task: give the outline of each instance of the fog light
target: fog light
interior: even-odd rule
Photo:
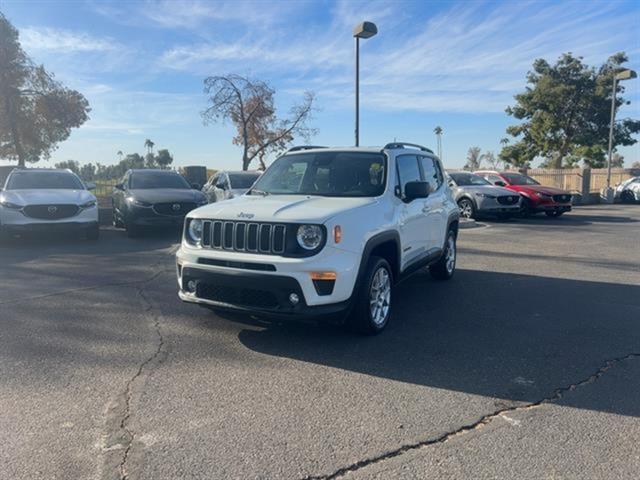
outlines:
[[[295,306],[296,305],[299,303],[299,296],[295,293],[291,293],[289,296],[289,300],[291,304]]]
[[[189,280],[187,283],[187,290],[192,293],[196,291],[197,286],[197,282],[194,280]]]

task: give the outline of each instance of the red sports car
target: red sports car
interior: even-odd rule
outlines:
[[[548,217],[558,217],[566,212],[571,211],[571,203],[572,197],[571,193],[563,190],[552,187],[542,186],[532,178],[517,172],[476,171],[474,173],[484,178],[494,185],[501,186],[519,193],[522,197],[522,214],[526,216],[540,212],[544,212]]]

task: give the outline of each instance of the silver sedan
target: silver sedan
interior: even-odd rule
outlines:
[[[466,218],[475,218],[482,215],[495,216],[502,218],[508,218],[519,213],[521,208],[521,196],[516,192],[493,185],[480,176],[466,172],[448,172],[449,183],[462,216]]]

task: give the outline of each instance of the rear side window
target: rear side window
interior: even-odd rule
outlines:
[[[396,163],[397,163],[400,191],[403,198],[405,194],[405,187],[408,182],[421,181],[421,177],[420,170],[418,165],[417,156],[413,155],[402,155],[397,157]]]
[[[442,174],[440,171],[436,161],[430,157],[420,157],[424,175],[424,181],[428,182],[430,187],[430,191],[435,191],[441,186],[442,182]]]

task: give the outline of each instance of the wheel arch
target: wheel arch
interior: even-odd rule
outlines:
[[[369,260],[373,256],[378,256],[387,260],[391,267],[394,283],[399,277],[400,272],[401,248],[400,237],[398,231],[386,231],[375,235],[368,240],[363,250],[360,262],[355,288],[360,282],[364,273]]]

